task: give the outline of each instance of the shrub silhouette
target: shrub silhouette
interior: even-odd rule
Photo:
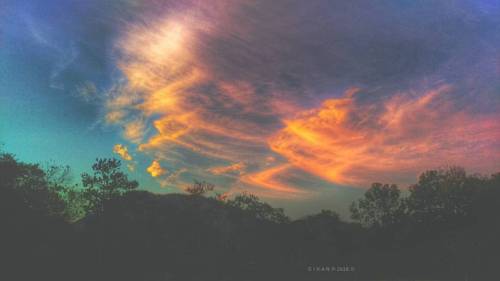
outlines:
[[[187,192],[192,195],[195,195],[200,196],[205,194],[209,192],[214,190],[215,186],[216,185],[207,182],[201,181],[194,181],[193,185],[186,188],[186,192]]]

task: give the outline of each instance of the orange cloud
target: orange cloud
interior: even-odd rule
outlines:
[[[129,161],[133,160],[132,159],[132,157],[129,153],[127,147],[124,146],[120,144],[116,144],[113,148],[113,152],[117,154],[123,159]]]
[[[156,160],[155,159],[147,169],[147,172],[153,177],[159,177],[167,173],[167,170],[161,167],[160,162]]]
[[[124,129],[124,136],[129,140],[139,144],[139,151],[153,153],[167,161],[185,161],[172,151],[180,148],[189,150],[205,157],[215,158],[233,162],[248,161],[259,162],[269,154],[266,138],[274,132],[273,126],[279,126],[279,116],[282,112],[279,105],[287,105],[287,113],[294,103],[283,101],[282,94],[277,94],[267,98],[258,95],[258,90],[252,84],[241,81],[225,81],[213,78],[206,61],[199,55],[199,49],[203,47],[200,38],[205,38],[214,32],[210,23],[206,22],[201,15],[189,14],[181,17],[170,16],[163,20],[148,24],[132,26],[129,31],[117,44],[118,49],[122,56],[119,66],[126,79],[124,85],[114,87],[107,104],[109,122],[120,124]],[[151,129],[152,136],[144,140],[146,129]],[[205,87],[211,87],[213,91],[200,90]],[[263,124],[262,120],[271,120]]]
[[[296,118],[285,120],[285,127],[268,140],[272,150],[287,158],[290,163],[308,172],[335,183],[367,186],[370,182],[383,181],[401,183],[412,183],[419,172],[432,166],[455,164],[461,165],[482,171],[493,171],[500,163],[500,133],[499,114],[477,117],[454,105],[452,87],[445,85],[412,98],[408,93],[396,95],[380,104],[363,104],[355,99],[355,92],[351,92],[342,98],[326,100],[319,108],[301,113]]]
[[[245,163],[241,162],[226,166],[219,166],[208,169],[209,172],[215,175],[218,175],[231,173],[235,173],[240,175],[245,173],[246,168],[247,168]]]
[[[326,99],[320,107],[305,110],[315,93],[307,86],[288,87],[295,77],[285,75],[291,65],[285,64],[283,76],[287,83],[260,82],[251,73],[262,71],[267,74],[280,73],[282,68],[268,68],[269,64],[260,62],[275,55],[255,57],[246,49],[233,54],[221,55],[217,53],[227,40],[243,48],[252,35],[240,26],[224,26],[227,6],[222,5],[219,14],[211,9],[190,9],[181,13],[168,14],[160,20],[131,25],[116,46],[120,56],[119,67],[125,79],[110,91],[106,104],[106,121],[123,127],[123,134],[126,139],[137,144],[139,151],[177,167],[187,167],[189,176],[203,178],[215,175],[229,177],[237,183],[263,190],[272,196],[305,194],[302,188],[291,184],[292,170],[297,168],[335,183],[358,185],[367,185],[373,181],[382,181],[402,183],[412,182],[417,174],[431,165],[457,164],[478,169],[482,172],[499,168],[499,134],[498,115],[483,115],[468,113],[455,105],[451,86],[445,85],[424,93],[401,93],[385,100],[379,100],[369,104],[358,99],[357,89],[350,90],[343,97]],[[197,160],[209,158],[237,164],[207,169],[205,165],[198,165]],[[233,76],[230,70],[243,68],[241,64],[231,61],[239,58],[240,53],[244,62],[256,60],[255,65]],[[147,170],[154,178],[166,173],[156,159]],[[218,32],[234,33],[236,40]],[[248,172],[243,162],[253,168]],[[171,184],[162,178],[162,185]]]
[[[256,194],[260,195],[264,195],[266,197],[279,197],[277,198],[303,196],[309,193],[298,188],[293,187],[287,184],[282,181],[287,178],[287,174],[289,169],[294,167],[290,164],[284,164],[282,165],[270,168],[254,173],[246,175],[241,178],[241,182],[258,187],[266,189],[264,190],[256,190]]]

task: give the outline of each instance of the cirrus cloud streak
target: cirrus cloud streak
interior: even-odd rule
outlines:
[[[412,183],[418,173],[428,168],[459,163],[472,170],[481,171],[494,171],[500,162],[500,114],[492,114],[480,116],[473,115],[463,108],[458,108],[454,103],[454,97],[456,93],[450,85],[443,85],[416,96],[406,93],[397,94],[378,104],[364,104],[356,101],[355,92],[351,92],[340,98],[326,100],[319,108],[307,111],[292,119],[284,120],[286,126],[270,139],[269,144],[274,151],[284,156],[294,165],[330,181],[343,184],[362,186],[378,181],[396,182],[402,184]]]
[[[496,122],[500,117],[494,110],[500,103],[492,93],[499,83],[494,75],[482,76],[471,82],[465,66],[472,65],[479,70],[488,70],[492,63],[471,49],[482,49],[489,54],[498,51],[499,41],[480,27],[495,23],[463,1],[451,6],[447,4],[408,6],[382,1],[380,5],[355,3],[347,5],[340,1],[319,1],[315,4],[298,1],[256,1],[250,4],[242,1],[216,1],[210,5],[194,1],[161,5],[153,3],[143,20],[128,24],[116,44],[118,67],[124,78],[113,86],[105,103],[107,123],[123,126],[123,136],[142,152],[155,159],[151,167],[161,167],[159,162],[166,162],[185,178],[225,178],[224,185],[228,188],[243,186],[269,196],[308,195],[308,187],[295,184],[294,171],[301,170],[335,184],[366,186],[374,180],[409,184],[421,170],[441,165],[458,164],[479,172],[492,172],[499,168],[500,127]],[[467,102],[473,99],[488,99],[489,110],[481,103]],[[445,36],[429,26],[438,26],[447,32]]]

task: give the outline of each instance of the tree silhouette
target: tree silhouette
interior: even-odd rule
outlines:
[[[334,212],[326,210],[291,221],[280,208],[274,208],[248,192],[229,199],[224,193],[212,198],[182,194],[157,194],[146,191],[135,191],[138,182],[130,180],[120,169],[120,162],[114,159],[98,159],[92,167],[92,174],[82,174],[83,188],[72,186],[69,167],[55,165],[44,169],[38,165],[19,162],[12,154],[0,153],[0,250],[0,280],[67,280],[69,275],[74,280],[345,280],[372,280],[374,275],[382,280],[496,280],[500,229],[498,217],[500,202],[500,173],[489,176],[467,175],[463,169],[455,167],[423,172],[416,184],[411,186],[406,197],[395,185],[375,183],[350,209],[356,222],[345,222]],[[355,273],[312,274],[304,269],[311,265],[321,265],[325,262],[356,267]],[[195,195],[203,195],[213,190],[213,185],[196,181],[189,193]],[[98,216],[88,213],[69,216],[84,216],[81,220],[67,220],[67,214],[80,209],[81,205],[89,206]]]
[[[238,195],[233,199],[227,200],[227,204],[234,207],[238,208],[250,213],[254,216],[259,219],[266,220],[279,223],[285,223],[289,221],[289,218],[285,214],[283,208],[274,208],[270,205],[266,203],[261,201],[258,197],[249,193],[245,192]]]
[[[464,218],[470,214],[472,204],[477,194],[480,190],[478,186],[481,180],[476,177],[468,177],[464,169],[460,167],[451,167],[447,169],[425,171],[420,175],[418,183],[410,186],[410,195],[408,199],[408,206],[411,217],[418,223],[433,224],[439,224],[445,222],[455,222]]]
[[[215,186],[216,185],[203,181],[194,181],[194,183],[186,189],[186,193],[187,192],[192,195],[200,196],[205,194],[209,192],[214,190]]]
[[[396,185],[391,185],[378,183],[374,183],[365,193],[363,198],[358,200],[357,202],[353,202],[350,207],[351,217],[366,226],[377,227],[383,227],[397,222],[401,215],[403,206],[402,201],[400,198],[400,191]]]
[[[40,168],[39,164],[28,164],[17,161],[12,154],[2,153],[0,156],[0,188],[5,192],[13,192],[22,198],[23,203],[31,209],[44,214],[53,215],[58,215],[64,212],[65,204],[58,192],[58,186],[53,184],[50,180],[50,175]]]
[[[113,158],[111,159],[96,159],[96,162],[92,166],[93,173],[92,175],[85,173],[82,174],[82,184],[84,188],[83,194],[88,201],[86,207],[88,211],[93,211],[98,212],[102,211],[102,207],[103,202],[123,194],[138,187],[138,182],[134,180],[129,180],[127,175],[121,171],[121,161]]]

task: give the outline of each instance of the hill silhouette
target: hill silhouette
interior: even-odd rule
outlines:
[[[74,186],[67,181],[68,170],[62,166],[43,169],[38,165],[20,162],[7,152],[0,155],[0,246],[1,280],[258,280],[496,280],[499,249],[500,224],[497,215],[500,208],[500,174],[488,176],[467,175],[463,169],[455,167],[424,172],[417,183],[410,187],[409,195],[403,196],[396,185],[375,183],[351,208],[354,221],[344,221],[334,212],[328,210],[291,221],[280,209],[275,208],[246,192],[233,198],[209,197],[211,184],[200,182],[194,183],[190,194],[155,194],[137,189],[138,184],[121,172],[119,160],[98,159],[91,174],[82,175],[82,186]]]

